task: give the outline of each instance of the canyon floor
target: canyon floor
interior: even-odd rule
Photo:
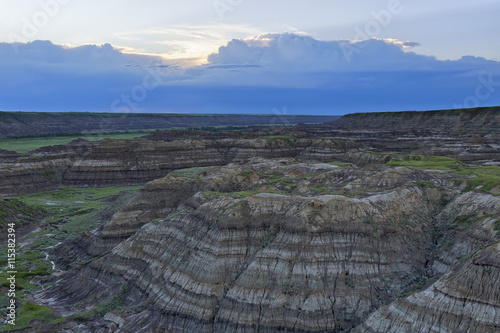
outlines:
[[[233,130],[157,130],[139,137],[93,141],[78,139],[64,144],[33,149],[0,150],[0,224],[2,242],[0,304],[5,319],[9,302],[7,235],[9,228],[16,230],[16,326],[3,321],[0,331],[39,332],[476,332],[500,332],[500,108],[478,109],[348,115],[329,123]]]

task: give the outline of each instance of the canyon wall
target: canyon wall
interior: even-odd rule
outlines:
[[[500,164],[497,124],[499,108],[399,114],[349,115],[336,122],[313,126],[281,127],[235,132],[159,131],[131,140],[74,141],[67,145],[47,147],[24,154],[0,151],[0,196],[41,191],[64,185],[77,187],[127,185],[145,185],[134,195],[114,204],[98,226],[77,238],[46,249],[60,271],[45,279],[47,286],[28,297],[33,303],[49,306],[57,315],[68,318],[64,323],[49,324],[43,329],[55,331],[77,328],[83,332],[499,332],[500,328],[500,246],[500,197],[481,186],[469,186],[472,177],[498,177],[493,167],[488,174],[457,174],[466,164],[452,160],[454,168],[415,168],[390,164],[402,157],[394,152],[453,157],[474,165],[489,166]],[[27,209],[2,200],[0,208],[13,213]],[[32,218],[42,218],[46,212],[33,212]]]
[[[405,167],[367,166],[363,168],[348,168],[322,163],[302,163],[290,158],[271,160],[256,158],[244,164],[189,169],[149,182],[129,204],[93,234],[90,255],[100,258],[37,296],[39,301],[46,299],[77,309],[93,294],[104,300],[119,292],[116,286],[126,286],[126,310],[117,315],[121,332],[155,332],[163,330],[185,332],[272,332],[283,331],[306,332],[348,332],[355,329],[370,332],[401,331],[407,321],[418,323],[420,317],[428,315],[431,326],[410,326],[422,331],[433,325],[433,316],[441,318],[440,311],[448,311],[454,320],[439,322],[439,328],[475,327],[478,333],[484,324],[499,329],[495,310],[500,301],[494,281],[484,299],[472,295],[481,295],[488,278],[482,270],[464,269],[460,259],[499,239],[492,226],[500,205],[500,199],[490,194],[461,193],[442,176]],[[461,322],[455,299],[446,294],[458,284],[465,283],[458,292],[467,292],[467,306],[471,309],[486,309],[490,315],[476,322]],[[444,304],[429,305],[430,290],[404,296],[433,277],[441,276],[432,288],[442,288],[447,296],[435,299]],[[495,265],[495,247],[488,250],[489,265]],[[104,327],[107,320],[91,322],[90,327]],[[420,293],[427,295],[416,305],[410,305]],[[482,211],[469,222],[470,211]],[[456,274],[461,277],[454,284],[448,283]],[[422,181],[434,185],[423,186]]]

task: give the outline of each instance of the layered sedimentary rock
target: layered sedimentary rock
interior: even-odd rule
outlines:
[[[500,331],[500,245],[498,241],[493,244],[479,251],[464,259],[453,267],[452,271],[446,274],[425,290],[414,294],[383,307],[370,316],[363,325],[357,328],[354,332],[451,332],[492,333]]]
[[[398,113],[357,114],[347,115],[330,124],[273,128],[246,131],[214,133],[199,131],[156,131],[145,137],[132,140],[106,140],[96,143],[91,143],[81,140],[68,145],[42,149],[26,154],[16,154],[0,150],[0,196],[34,192],[38,189],[54,188],[60,185],[85,186],[138,185],[164,176],[170,171],[183,168],[246,162],[254,157],[292,157],[304,161],[325,161],[338,160],[355,163],[360,166],[375,163],[384,163],[391,159],[391,155],[370,154],[365,151],[414,153],[428,155],[448,156],[467,162],[484,165],[500,163],[500,137],[496,130],[500,112],[498,108],[483,109]]]
[[[84,140],[75,141],[65,146],[48,147],[37,150],[0,163],[0,196],[27,193],[54,188],[60,185],[83,186],[141,185],[149,181],[163,177],[173,170],[191,167],[201,167],[215,165],[224,165],[228,163],[242,163],[254,157],[295,157],[305,160],[331,160],[356,146],[330,138],[315,138],[271,137],[241,138],[234,134],[230,136],[225,133],[201,136],[196,132],[189,132],[189,137],[182,132],[173,135],[167,131],[163,136],[159,133],[152,135],[154,139],[142,138],[131,140],[106,140],[96,143],[90,143]]]
[[[436,244],[436,251],[438,255],[433,264],[434,271],[438,273],[445,273],[458,260],[493,242],[498,239],[498,230],[494,229],[500,215],[500,197],[485,193],[467,192],[457,197],[451,202],[446,207],[437,217],[435,223],[437,233]]]
[[[354,331],[356,332],[498,332],[500,328],[500,287],[499,283],[500,265],[500,245],[498,241],[500,234],[497,226],[500,213],[500,197],[489,194],[469,192],[454,198],[436,218],[436,257],[432,266],[436,278],[445,273],[434,283],[427,283],[424,290],[396,301],[379,309]]]
[[[483,107],[483,108],[448,110],[429,111],[421,112],[395,112],[363,113],[349,114],[330,124],[340,128],[363,128],[375,130],[394,129],[409,129],[425,131],[442,131],[447,133],[464,134],[468,137],[472,132],[489,133],[496,132],[500,123],[500,107]]]
[[[0,186],[2,196],[16,195],[24,193],[32,193],[38,191],[49,190],[54,188],[61,184],[61,176],[65,169],[66,160],[50,159],[52,160],[40,161],[26,161],[7,165],[9,166],[0,166]]]
[[[36,228],[37,222],[48,214],[44,209],[31,207],[16,199],[0,199],[0,240],[6,244],[9,233],[7,229],[11,228],[11,224],[14,224],[15,234],[19,237]]]
[[[497,163],[500,159],[500,138],[498,131],[500,124],[500,108],[496,107],[486,108],[416,112],[399,112],[365,113],[348,114],[335,121],[322,125],[302,126],[301,130],[306,132],[313,136],[332,136],[340,139],[351,140],[368,149],[385,152],[399,152],[438,155],[452,157],[465,162],[482,163]]]
[[[456,193],[445,186],[446,182],[433,174],[402,167],[340,168],[334,165],[298,163],[291,158],[278,161],[254,160],[249,164],[186,170],[149,183],[130,203],[99,230],[95,242],[102,256],[64,282],[44,292],[39,299],[57,299],[62,303],[84,302],[92,294],[105,298],[120,285],[129,291],[123,295],[128,310],[124,313],[113,313],[121,318],[121,332],[155,332],[163,330],[190,332],[254,331],[267,332],[292,330],[297,332],[348,331],[381,306],[388,303],[402,293],[410,291],[416,283],[427,277],[431,258],[428,249],[432,244],[432,220]],[[423,187],[416,184],[418,180],[433,182],[434,187]],[[94,321],[88,325],[105,325],[106,321]]]
[[[135,140],[75,141],[66,146],[46,147],[24,155],[0,150],[0,196],[54,188],[59,185],[94,186],[146,184],[135,197],[117,196],[120,201],[102,212],[103,225],[79,238],[46,250],[62,271],[44,280],[58,283],[27,298],[38,304],[46,304],[69,321],[48,327],[33,326],[33,331],[78,330],[84,332],[279,332],[495,332],[499,330],[500,198],[488,184],[497,182],[493,167],[476,183],[466,177],[473,177],[462,170],[427,171],[385,165],[396,157],[390,151],[445,155],[484,165],[498,163],[497,108],[457,112],[366,115],[348,116],[336,125],[287,127],[237,132],[159,131]],[[28,221],[28,216],[11,207],[6,211]]]
[[[65,145],[46,147],[35,150],[29,153],[21,154],[10,152],[4,150],[0,151],[0,196],[10,196],[53,189],[62,184],[63,176],[67,169],[93,147],[96,144],[83,140],[75,140]]]

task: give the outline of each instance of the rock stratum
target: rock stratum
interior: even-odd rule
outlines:
[[[4,177],[0,190],[4,197],[62,186],[82,187],[144,184],[132,197],[118,196],[93,230],[46,249],[59,270],[43,279],[43,287],[26,296],[31,302],[48,307],[66,321],[45,323],[35,322],[25,332],[446,332],[498,332],[500,328],[500,210],[498,152],[494,144],[496,128],[482,129],[460,125],[464,110],[453,114],[436,114],[457,120],[456,128],[449,132],[450,145],[428,147],[429,154],[419,155],[421,143],[381,148],[391,137],[383,125],[372,126],[356,120],[350,126],[358,129],[339,129],[333,124],[262,129],[243,132],[158,131],[134,140],[75,141],[65,146],[47,147],[25,154],[2,153],[0,177]],[[494,122],[498,109],[470,110],[472,114]],[[436,140],[439,130],[428,127],[427,145]],[[489,154],[477,155],[480,149],[491,149]],[[340,138],[327,133],[351,133]],[[23,205],[17,205],[12,211],[27,210]],[[38,211],[31,216],[38,217],[48,212]]]
[[[486,163],[491,162],[498,163],[500,146],[500,107],[483,108],[456,110],[448,110],[417,112],[393,112],[348,114],[335,121],[323,125],[311,126],[305,126],[301,129],[313,136],[329,136],[345,140],[351,140],[373,151],[382,152],[416,153],[429,155],[448,156],[469,163]]]
[[[271,160],[258,158],[247,163],[183,170],[150,182],[121,210],[91,236],[88,257],[100,258],[76,272],[69,268],[66,278],[36,296],[38,301],[59,305],[61,311],[85,311],[88,298],[98,297],[97,302],[103,302],[121,292],[126,311],[113,313],[120,332],[324,332],[348,332],[354,329],[369,332],[407,331],[426,332],[433,327],[439,332],[452,331],[464,327],[476,332],[494,332],[499,326],[498,262],[496,258],[499,238],[494,229],[500,208],[500,198],[491,194],[461,193],[445,176],[405,167],[370,166],[355,168],[322,163],[301,163],[294,159]],[[109,326],[111,322],[104,317],[87,326],[90,331]],[[423,291],[404,296],[428,283],[431,278],[438,280]],[[463,221],[480,208],[480,213],[470,221]],[[432,295],[436,295],[436,304],[428,304]],[[473,316],[474,312],[488,312],[481,317]],[[421,315],[430,321],[422,324]],[[419,304],[416,299],[423,294]]]

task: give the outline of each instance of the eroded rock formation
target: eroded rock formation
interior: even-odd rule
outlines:
[[[460,242],[473,244],[462,251],[475,251],[484,243],[498,239],[492,228],[492,214],[496,214],[498,199],[490,194],[461,194],[445,177],[404,167],[369,166],[362,168],[343,168],[329,164],[300,163],[292,159],[273,160],[255,159],[246,164],[182,170],[148,183],[131,202],[95,233],[91,247],[98,259],[38,296],[38,300],[51,299],[70,307],[75,303],[85,303],[91,295],[99,295],[100,301],[120,293],[121,286],[127,311],[112,314],[119,317],[121,332],[155,332],[163,330],[185,332],[273,332],[277,331],[318,332],[327,331],[346,332],[363,323],[366,330],[383,331],[392,325],[376,318],[381,309],[405,303],[406,299],[391,302],[433,276],[445,274],[439,281],[450,280],[462,265],[453,265],[453,256],[460,256]],[[487,211],[467,224],[474,233],[483,234],[484,238],[476,242],[465,240],[461,227],[449,223],[450,219],[459,223],[466,218],[469,210],[480,208]],[[443,236],[439,234],[444,225],[456,231],[451,246],[441,245]],[[477,299],[466,294],[460,300],[473,308]],[[89,327],[101,327],[110,321],[103,318],[91,322]],[[498,293],[491,292],[488,297],[493,307],[498,305]],[[440,326],[452,330],[459,327],[451,321]],[[495,323],[494,314],[485,322]],[[421,186],[422,180],[434,186]],[[407,298],[412,301],[418,293]]]
[[[343,142],[328,138],[300,138],[277,136],[267,136],[252,138],[228,138],[224,133],[211,135],[212,138],[199,137],[198,132],[193,132],[187,137],[181,132],[172,136],[171,132],[165,132],[164,137],[160,134],[153,135],[155,139],[139,138],[132,140],[106,140],[96,143],[81,140],[75,141],[66,146],[59,146],[39,149],[28,154],[21,154],[0,163],[0,196],[14,195],[56,188],[58,185],[83,186],[142,185],[149,181],[163,177],[173,170],[191,167],[201,167],[245,162],[254,157],[295,157],[305,160],[333,160],[356,145],[350,142]]]
[[[356,329],[355,332],[450,332],[492,333],[498,332],[500,328],[500,244],[497,240],[495,243],[476,252],[456,264],[453,269],[423,291],[414,294],[383,307],[370,316],[363,325]]]
[[[482,164],[489,163],[498,164],[500,159],[500,137],[498,131],[500,124],[500,107],[495,107],[485,108],[415,112],[394,112],[349,114],[327,124],[310,126],[302,126],[301,130],[306,132],[313,136],[331,136],[339,139],[350,140],[368,149],[381,152],[398,152],[448,156],[465,162]]]
[[[0,150],[0,195],[9,195],[53,188],[61,185],[96,186],[146,184],[134,197],[118,196],[121,201],[103,212],[102,225],[75,240],[60,244],[47,251],[63,271],[44,279],[56,284],[28,297],[34,302],[50,306],[56,313],[69,319],[65,323],[33,329],[62,330],[78,326],[82,332],[375,332],[499,332],[500,199],[491,188],[468,184],[471,176],[451,169],[423,170],[385,164],[398,158],[392,152],[424,153],[451,156],[480,165],[498,164],[499,141],[495,131],[498,109],[457,114],[367,115],[355,116],[336,125],[287,127],[237,133],[225,132],[158,131],[134,140],[105,140],[95,143],[79,140],[65,146],[45,148],[23,155]],[[490,169],[486,177],[497,178]],[[457,169],[465,164],[453,161]]]

